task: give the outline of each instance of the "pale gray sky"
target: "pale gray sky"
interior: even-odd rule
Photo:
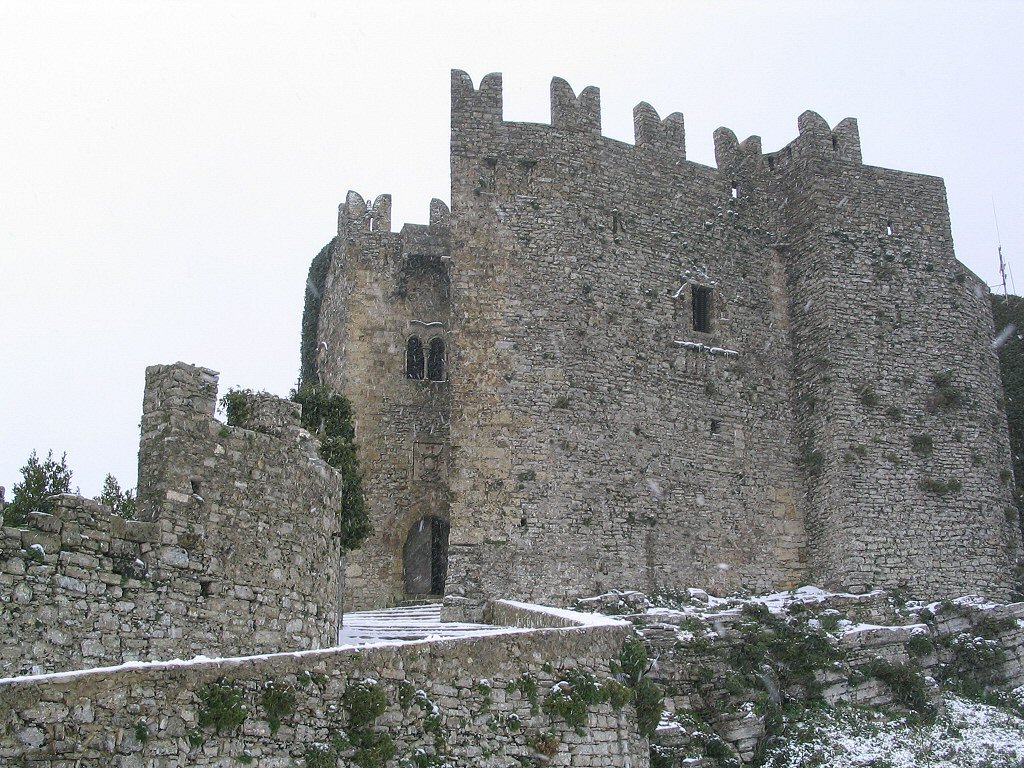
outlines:
[[[296,380],[304,280],[310,260],[335,232],[337,205],[351,187],[368,198],[387,191],[394,196],[394,226],[426,222],[431,197],[448,198],[449,69],[466,69],[476,82],[491,70],[504,72],[506,119],[547,122],[549,78],[564,76],[578,92],[588,84],[601,87],[605,135],[632,142],[632,108],[639,100],[686,116],[688,159],[713,165],[712,131],[724,124],[742,138],[757,133],[771,152],[794,138],[799,113],[813,108],[833,125],[848,115],[859,118],[865,163],[942,176],[946,179],[958,258],[991,283],[998,281],[994,201],[1005,254],[1013,268],[1024,251],[1024,150],[1015,133],[1023,126],[1021,51],[1024,4],[1017,2],[546,2],[69,2],[0,0],[0,458],[0,483],[10,490],[31,450],[65,452],[83,493],[94,495],[108,471],[134,486],[144,367],[183,359],[221,371],[221,389],[239,385],[285,394]]]

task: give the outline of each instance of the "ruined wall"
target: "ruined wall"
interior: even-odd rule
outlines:
[[[406,765],[515,766],[538,763],[585,768],[647,768],[648,743],[637,734],[632,704],[617,712],[610,703],[589,705],[579,731],[543,707],[545,696],[569,669],[594,675],[599,682],[610,679],[609,661],[618,656],[628,626],[599,626],[547,629],[472,638],[200,663],[96,671],[58,677],[0,681],[0,760],[13,764],[20,759],[34,766],[153,766],[290,765],[335,765],[340,757],[346,765]],[[242,720],[224,721],[231,702],[247,707]],[[220,707],[210,704],[211,686],[218,686]]]
[[[792,365],[784,265],[755,206],[733,195],[731,178],[685,160],[682,115],[660,119],[647,104],[636,108],[636,147],[601,137],[598,92],[590,87],[577,97],[557,78],[552,85],[552,126],[502,122],[500,75],[489,75],[475,91],[464,72],[453,74],[452,133],[453,376],[452,383],[453,516],[450,594],[508,594],[555,603],[612,586],[654,589],[698,583],[727,591],[744,585],[757,590],[799,582],[806,572],[803,521],[790,400]],[[693,286],[711,289],[710,330],[694,328]]]
[[[339,476],[318,458],[316,441],[298,426],[296,404],[267,397],[259,402],[249,425],[264,431],[227,427],[213,418],[218,382],[213,371],[180,364],[147,368],[139,473],[139,520],[124,521],[96,502],[69,495],[58,497],[54,515],[31,514],[27,530],[4,528],[0,540],[0,619],[6,627],[0,644],[4,676],[115,664],[124,661],[234,655],[334,645],[340,613],[336,506],[340,503]]]
[[[409,337],[417,335],[426,350],[433,338],[449,345],[448,209],[439,201],[432,202],[429,226],[406,225],[400,234],[390,232],[390,196],[380,196],[370,207],[353,191],[340,208],[338,233],[331,250],[331,260],[322,301],[318,337],[318,376],[323,383],[345,395],[352,402],[358,453],[364,475],[366,502],[374,532],[360,548],[347,555],[346,605],[353,610],[391,605],[407,597],[402,552],[410,530],[427,515],[449,520],[447,491],[450,396],[446,369],[441,380],[408,378],[406,367],[406,348]]]

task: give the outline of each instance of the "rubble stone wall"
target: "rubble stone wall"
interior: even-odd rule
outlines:
[[[0,760],[56,768],[70,765],[127,768],[145,765],[163,768],[249,764],[270,766],[354,764],[428,766],[442,764],[491,767],[533,764],[595,768],[647,768],[648,742],[637,734],[632,704],[617,712],[609,703],[589,705],[579,730],[543,707],[545,695],[570,670],[592,673],[599,681],[610,678],[609,661],[617,657],[629,627],[623,625],[526,630],[493,636],[199,663],[92,671],[71,675],[0,682]],[[232,704],[246,707],[242,721],[226,719]]]
[[[630,616],[655,662],[649,675],[666,690],[667,725],[654,736],[655,750],[666,756],[694,756],[707,741],[708,732],[727,743],[744,762],[751,762],[766,731],[766,714],[772,705],[845,702],[864,706],[905,708],[916,680],[932,706],[941,706],[940,690],[955,691],[966,683],[978,690],[1008,690],[1024,684],[1024,603],[990,604],[972,597],[904,610],[889,594],[877,591],[860,595],[834,595],[804,603],[794,603],[773,617],[749,610],[755,601],[739,609],[697,617],[691,613],[654,609]],[[806,663],[811,674],[785,679],[779,670]],[[779,631],[786,626],[794,633],[788,640]],[[786,661],[787,648],[794,649],[794,657]]]
[[[128,661],[227,656],[334,645],[340,618],[339,589],[340,554],[335,510],[340,502],[340,477],[318,457],[316,440],[298,426],[297,405],[274,397],[260,400],[247,428],[228,427],[213,418],[217,390],[215,373],[182,363],[148,368],[140,451],[139,520],[122,520],[97,502],[70,495],[57,497],[54,515],[30,514],[27,529],[3,528],[0,542],[0,619],[6,627],[0,642],[0,671],[5,676],[69,670]]]

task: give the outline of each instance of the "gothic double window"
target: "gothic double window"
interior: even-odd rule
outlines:
[[[435,337],[430,340],[425,351],[423,343],[418,336],[412,336],[407,340],[406,357],[406,375],[408,379],[440,382],[446,380],[445,365],[445,347],[443,339]]]

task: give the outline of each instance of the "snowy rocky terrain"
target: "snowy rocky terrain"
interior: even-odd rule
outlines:
[[[646,644],[651,661],[647,676],[663,688],[665,709],[652,743],[652,767],[758,765],[785,768],[804,766],[872,766],[876,768],[909,768],[913,766],[1024,766],[1024,604],[999,605],[973,597],[934,603],[908,602],[880,590],[860,595],[831,593],[808,586],[793,591],[763,596],[716,598],[700,590],[648,596],[635,592],[615,592],[580,601],[577,608],[628,617]]]

